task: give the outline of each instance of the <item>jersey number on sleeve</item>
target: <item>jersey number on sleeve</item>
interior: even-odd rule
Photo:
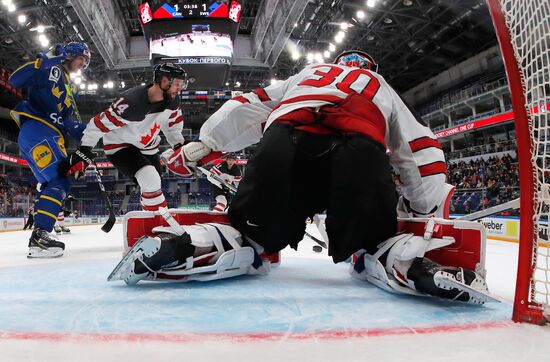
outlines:
[[[125,98],[121,97],[112,105],[113,108],[118,115],[122,115],[127,108],[129,108],[129,106],[127,103],[123,103],[124,99]]]
[[[380,87],[380,83],[378,79],[371,74],[368,70],[360,69],[355,69],[348,73],[341,81],[336,84],[336,88],[345,93],[350,94],[356,92],[368,97],[368,99],[372,100]],[[314,72],[314,75],[321,77],[317,79],[311,78],[307,79],[299,83],[298,85],[318,87],[324,87],[329,85],[336,81],[336,79],[344,70],[340,67],[329,65],[320,65],[313,68],[324,68],[329,70],[326,71],[319,69]],[[353,86],[358,80],[361,75],[368,77],[369,79],[362,90],[356,90]]]

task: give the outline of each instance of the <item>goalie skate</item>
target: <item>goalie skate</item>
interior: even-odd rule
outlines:
[[[469,285],[466,284],[461,280],[456,279],[461,278],[462,272],[457,273],[457,277],[456,277],[451,273],[444,271],[438,271],[434,276],[435,285],[440,288],[448,290],[457,289],[462,292],[468,294],[470,298],[469,302],[476,304],[483,304],[489,302],[502,302],[498,299],[490,295],[486,283],[482,277],[478,277]]]
[[[117,265],[110,274],[107,279],[107,281],[123,280],[128,284],[135,284],[140,280],[146,277],[148,273],[138,275],[134,273],[134,263],[137,259],[143,262],[143,257],[151,257],[160,249],[161,243],[160,239],[147,236],[142,236],[132,247]]]

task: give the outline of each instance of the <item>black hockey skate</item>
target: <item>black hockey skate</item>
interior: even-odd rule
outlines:
[[[167,233],[163,233],[153,237],[145,235],[138,240],[109,275],[106,281],[124,280],[128,285],[132,285],[150,276],[154,277],[156,273],[164,267],[169,267],[177,265],[184,262],[186,258],[193,255],[194,247],[192,246],[188,233],[180,236]]]
[[[455,300],[477,304],[483,304],[486,302],[499,302],[499,300],[489,295],[488,289],[484,278],[477,273],[468,269],[452,267],[442,266],[434,262],[427,258],[416,258],[407,273],[407,279],[413,281],[416,289],[421,292],[434,296],[447,299]]]
[[[35,228],[29,240],[29,251],[27,257],[30,258],[54,258],[62,256],[66,245],[58,240],[45,230],[39,228]]]
[[[61,232],[64,233],[71,233],[71,230],[68,228],[64,226],[60,226]]]

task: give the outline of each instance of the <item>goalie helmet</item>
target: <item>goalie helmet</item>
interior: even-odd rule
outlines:
[[[84,65],[84,69],[88,68],[91,58],[91,53],[87,44],[83,42],[69,42],[64,46],[64,50],[66,54],[71,56],[73,60],[82,55],[85,59]]]
[[[372,56],[367,53],[363,51],[355,50],[349,50],[343,52],[336,57],[333,63],[336,64],[351,67],[357,67],[371,70],[377,73],[378,69],[378,64],[374,60]]]
[[[184,82],[182,89],[186,89],[188,84],[187,73],[184,69],[179,66],[175,64],[167,63],[162,63],[154,66],[154,75],[153,79],[154,83],[160,84],[163,76],[167,77],[169,81],[170,87],[174,79],[182,79]]]

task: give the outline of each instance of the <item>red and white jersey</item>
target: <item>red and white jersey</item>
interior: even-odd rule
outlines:
[[[135,146],[144,154],[154,154],[158,152],[158,147],[161,141],[160,132],[162,132],[172,147],[185,142],[182,134],[183,126],[183,118],[178,97],[174,101],[166,100],[155,103],[149,103],[147,91],[150,85],[135,87],[125,92],[105,110],[91,119],[84,132],[82,139],[82,146],[94,147],[101,138],[103,138],[104,150],[106,154],[112,154],[126,147]]]
[[[285,122],[297,125],[303,129],[320,125],[328,130],[338,133],[363,133],[390,149],[390,161],[402,184],[402,193],[410,201],[410,205],[417,213],[428,213],[443,202],[445,195],[443,188],[446,178],[446,164],[441,146],[429,128],[419,122],[381,75],[369,70],[332,64],[309,65],[296,75],[262,89],[258,89],[229,100],[202,125],[199,139],[215,151],[235,152],[260,141],[262,131],[275,122]]]

